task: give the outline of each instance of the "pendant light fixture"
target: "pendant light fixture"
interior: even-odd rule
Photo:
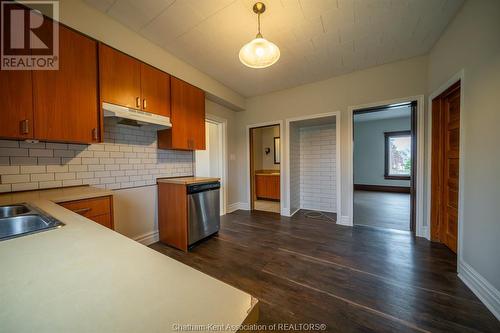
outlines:
[[[261,2],[256,2],[253,7],[253,11],[258,15],[258,32],[255,39],[244,45],[239,52],[239,60],[245,65],[252,68],[263,68],[268,67],[277,62],[280,57],[280,50],[275,44],[263,38],[260,29],[260,15],[265,12],[266,8],[265,4]]]

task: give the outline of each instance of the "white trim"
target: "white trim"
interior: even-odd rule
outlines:
[[[290,197],[290,161],[289,157],[290,153],[290,123],[299,121],[322,118],[329,117],[335,117],[336,145],[336,172],[336,211],[332,212],[337,214],[337,216],[341,216],[341,172],[341,112],[339,111],[310,115],[298,117],[288,118],[285,121],[285,156],[284,163],[282,167],[282,174],[285,173],[285,181],[284,192],[285,202],[289,213],[291,208]],[[292,216],[297,210],[292,214],[286,216]]]
[[[250,144],[249,140],[250,136],[250,129],[255,128],[268,126],[279,125],[280,129],[280,138],[284,138],[284,128],[282,120],[278,120],[274,121],[270,121],[262,123],[252,124],[246,126],[246,130],[245,134],[246,138],[246,154],[247,158],[246,165],[246,173],[247,197],[248,203],[244,203],[248,206],[245,210],[250,210],[250,203],[252,199],[251,192],[250,181],[251,183],[250,170]],[[284,146],[283,141],[284,140],[280,139],[280,212],[283,212],[284,204],[284,174],[283,170],[284,156]]]
[[[341,216],[337,218],[337,222],[336,223],[340,225],[348,226],[352,227],[353,224],[352,221],[349,216]]]
[[[318,209],[317,208],[309,207],[306,205],[301,205],[300,209],[314,211],[318,211]],[[327,209],[321,209],[321,212],[333,213],[337,213],[336,211]]]
[[[233,203],[228,205],[227,208],[227,214],[231,213],[237,210],[249,210],[249,206],[248,203],[236,202],[238,203]]]
[[[459,145],[459,180],[458,225],[458,243],[457,247],[458,257],[458,262],[463,260],[462,250],[463,248],[463,228],[464,214],[463,216],[464,197],[465,153],[465,132],[466,126],[464,120],[465,102],[464,104],[465,70],[461,69],[460,71],[453,75],[450,79],[431,94],[428,99],[428,127],[427,140],[429,147],[427,153],[427,208],[426,215],[428,230],[427,238],[430,240],[431,223],[431,200],[432,160],[432,100],[442,93],[452,85],[460,80],[460,130],[459,134],[460,138]],[[457,268],[458,272],[460,268],[458,264]]]
[[[228,156],[227,152],[228,148],[227,131],[227,119],[219,117],[215,115],[211,114],[206,114],[205,119],[210,122],[217,124],[219,129],[219,148],[221,152],[221,157],[222,163],[220,163],[220,168],[219,172],[221,176],[221,187],[223,188],[222,195],[222,199],[223,203],[220,214],[221,216],[226,214],[228,210],[228,206],[227,202],[228,198],[227,188],[228,172]]]
[[[133,238],[133,240],[134,240],[142,244],[147,246],[157,242],[159,241],[159,231],[157,230],[150,232]]]
[[[483,277],[468,264],[465,261],[461,260],[458,262],[459,272],[458,276],[469,288],[483,303],[494,315],[500,321],[500,292]]]
[[[353,226],[353,163],[353,110],[407,102],[417,101],[417,145],[416,188],[416,205],[415,214],[416,226],[415,235],[421,237],[425,237],[424,220],[423,216],[424,210],[423,206],[424,174],[425,139],[424,116],[424,112],[425,102],[424,95],[418,95],[390,100],[382,101],[360,105],[349,106],[347,115],[349,118],[347,126],[347,137],[350,138],[345,144],[348,158],[347,163],[347,193],[346,197],[348,201],[348,209],[346,217],[343,221],[348,225]]]

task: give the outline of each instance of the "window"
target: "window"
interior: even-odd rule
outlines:
[[[410,180],[411,172],[411,131],[400,131],[396,132],[385,132],[385,179]]]

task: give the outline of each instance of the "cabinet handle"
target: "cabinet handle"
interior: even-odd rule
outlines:
[[[143,99],[143,109],[146,109],[147,107],[147,100],[145,99]]]
[[[136,97],[136,107],[140,108],[141,102],[141,101],[140,97]]]
[[[22,134],[29,134],[29,121],[30,120],[26,119],[22,121],[21,122],[21,130]]]
[[[72,211],[78,214],[83,214],[88,212],[91,211],[91,208],[81,208],[83,209],[79,209]]]
[[[93,128],[92,131],[92,137],[94,141],[98,141],[98,139],[97,128]]]

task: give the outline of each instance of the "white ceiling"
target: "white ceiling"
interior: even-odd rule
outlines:
[[[460,7],[464,0],[264,0],[268,10],[262,15],[262,32],[264,37],[279,45],[282,58],[274,65],[265,69],[249,69],[239,62],[238,53],[241,46],[254,38],[257,31],[257,18],[252,9],[254,0],[87,0],[88,4],[105,13],[180,58],[246,97],[283,89],[378,65],[425,54],[429,51]]]
[[[398,118],[410,118],[411,114],[411,107],[407,106],[394,108],[384,109],[379,110],[381,111],[376,111],[367,113],[357,114],[354,115],[354,122],[360,122],[369,121],[382,120]]]

